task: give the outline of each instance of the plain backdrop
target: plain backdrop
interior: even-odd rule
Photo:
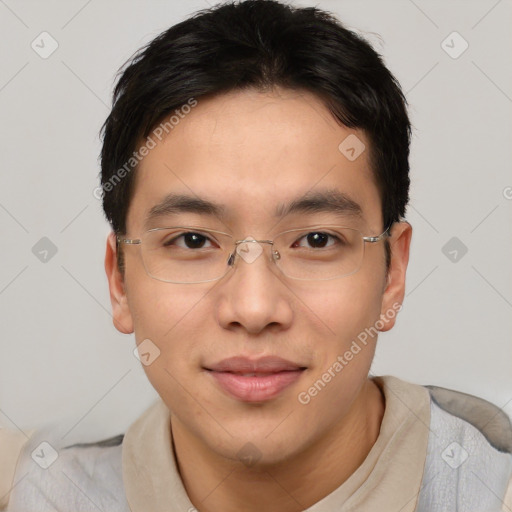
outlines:
[[[140,47],[162,31],[210,3],[204,0],[175,1],[97,0],[0,0],[0,145],[0,318],[0,425],[24,430],[57,420],[68,433],[69,442],[92,440],[120,433],[157,398],[134,354],[134,337],[119,334],[112,325],[107,284],[103,268],[105,239],[109,229],[93,191],[98,185],[99,129],[108,114],[116,70]],[[394,375],[412,382],[449,387],[486,398],[512,415],[512,174],[511,169],[512,101],[512,67],[510,63],[512,2],[504,0],[442,1],[325,0],[316,2],[294,1],[293,5],[322,7],[334,13],[349,27],[368,37],[402,85],[408,99],[414,131],[411,158],[411,202],[406,216],[414,229],[404,306],[395,329],[380,336],[372,373]],[[58,43],[57,49],[46,58],[41,57],[43,36],[45,52]]]

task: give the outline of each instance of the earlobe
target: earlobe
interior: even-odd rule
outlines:
[[[116,236],[112,231],[108,237],[106,242],[105,265],[105,269],[108,281],[112,309],[113,323],[117,330],[125,334],[129,334],[134,332],[133,325],[133,321],[126,296],[124,279],[119,270],[117,263],[117,257]]]
[[[383,332],[390,330],[394,325],[396,320],[396,315],[401,308],[405,294],[405,289],[406,271],[408,266],[410,245],[412,236],[412,227],[410,223],[406,221],[394,223],[392,230],[392,235],[390,239],[391,247],[391,261],[387,279],[387,284],[383,294],[381,312],[381,318],[384,323],[384,327],[380,330]]]

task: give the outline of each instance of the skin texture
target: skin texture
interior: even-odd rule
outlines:
[[[216,282],[196,284],[169,284],[150,278],[144,270],[138,246],[123,246],[126,264],[124,279],[117,269],[114,235],[107,239],[105,266],[108,276],[115,328],[124,333],[134,333],[138,344],[148,337],[162,351],[158,358],[143,370],[173,414],[171,424],[180,473],[191,501],[199,511],[298,511],[307,508],[340,486],[362,463],[377,439],[385,406],[383,395],[368,375],[375,348],[376,336],[305,406],[296,397],[311,386],[350,346],[353,340],[403,300],[412,227],[403,221],[391,228],[392,262],[386,278],[384,243],[366,244],[363,265],[354,275],[322,282],[292,280],[284,277],[268,259],[261,257],[249,265],[239,258],[234,270]],[[127,218],[127,237],[139,238],[143,231],[143,221],[150,208],[170,192],[189,194],[222,203],[226,208],[225,221],[189,213],[161,221],[161,226],[176,221],[232,232],[238,241],[247,236],[266,240],[286,229],[326,222],[332,214],[318,213],[275,220],[273,209],[310,191],[334,187],[362,205],[364,219],[345,222],[371,237],[384,231],[379,194],[372,177],[368,157],[369,142],[364,133],[341,126],[315,96],[306,92],[277,89],[264,93],[252,90],[238,91],[198,101],[198,105],[143,159],[137,172],[135,190]],[[272,400],[255,404],[239,401],[225,394],[202,367],[235,355],[257,356],[276,355],[308,367],[297,381]],[[337,148],[350,133],[356,135],[368,148],[355,161],[349,161]],[[256,447],[259,459],[250,467],[241,461],[236,453],[249,442]],[[384,323],[381,332],[393,328],[394,318]],[[270,255],[268,244],[262,244],[266,255]]]

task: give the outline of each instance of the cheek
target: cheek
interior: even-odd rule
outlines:
[[[200,357],[210,348],[204,346],[204,341],[210,331],[208,327],[208,312],[204,310],[206,301],[203,300],[211,285],[197,285],[191,286],[166,283],[138,275],[130,283],[135,292],[129,295],[129,306],[133,317],[135,336],[138,345],[150,339],[150,345],[158,355],[154,362],[144,367],[145,372],[153,385],[159,390],[163,381],[166,387],[174,387],[170,373],[184,380],[190,370],[200,369]]]
[[[163,344],[168,337],[172,337],[175,332],[180,329],[183,322],[200,302],[201,298],[208,292],[207,288],[199,285],[183,285],[158,281],[148,276],[140,263],[134,260],[131,266],[127,268],[126,279],[126,290],[129,308],[134,322],[136,340],[139,342],[147,338],[154,340],[160,340]]]
[[[327,339],[331,338],[339,351],[342,349],[361,332],[373,325],[379,319],[382,297],[380,278],[359,272],[359,273],[341,279],[323,283],[322,287],[316,291],[308,290],[299,295],[303,301],[315,315],[321,319],[324,327],[322,332],[327,334]]]
[[[182,289],[182,285],[177,285],[150,280],[140,281],[135,288],[137,292],[131,299],[130,306],[134,322],[135,337],[138,344],[145,344],[156,354],[149,364],[141,364],[150,383],[172,409],[187,401],[187,394],[184,390],[190,388],[190,372],[193,367],[199,371],[199,362],[193,354],[197,354],[201,338],[197,323],[191,322],[195,315],[201,315],[201,295],[200,290]]]
[[[375,277],[360,273],[345,278],[333,286],[324,286],[316,301],[317,308],[316,312],[329,326],[327,336],[321,336],[316,340],[315,363],[302,391],[304,398],[310,400],[311,410],[317,410],[319,415],[323,415],[326,422],[330,422],[334,416],[338,416],[348,409],[367,377],[374,356],[376,339],[371,328],[379,318],[382,295],[380,289],[380,283],[376,284]]]

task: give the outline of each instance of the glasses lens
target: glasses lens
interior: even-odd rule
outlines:
[[[141,253],[144,266],[150,276],[160,281],[176,283],[197,283],[217,280],[224,276],[232,266],[228,266],[228,259],[233,248],[233,238],[228,234],[213,230],[181,226],[169,228],[157,228],[146,232],[142,238]],[[360,268],[364,253],[364,241],[361,233],[355,229],[332,226],[312,226],[314,227],[292,229],[275,237],[273,249],[279,253],[276,263],[282,272],[288,277],[301,280],[328,280],[353,274]]]
[[[363,259],[364,245],[362,234],[357,230],[349,228],[333,227],[317,227],[290,230],[279,235],[275,239],[273,248],[279,252],[280,257],[276,262],[283,273],[289,277],[304,280],[327,280],[345,276],[355,273],[360,267]]]
[[[155,279],[167,282],[182,283],[194,283],[211,281],[221,278],[228,270],[227,260],[230,247],[233,243],[230,235],[215,231],[198,229],[187,227],[174,227],[172,228],[159,228],[148,231],[144,234],[141,248],[143,262],[148,274]]]

